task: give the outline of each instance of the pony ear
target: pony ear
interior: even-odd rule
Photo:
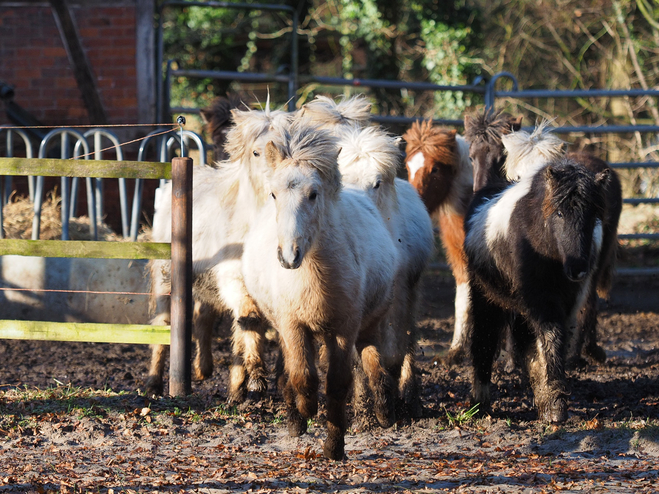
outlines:
[[[598,186],[606,186],[608,183],[610,176],[611,170],[608,168],[606,168],[601,171],[595,175],[595,181]]]
[[[283,161],[284,157],[279,148],[275,145],[273,141],[269,141],[266,145],[265,152],[265,156],[267,164],[271,167],[275,168]]]
[[[469,115],[465,115],[464,118],[464,126],[465,130],[473,125],[473,118]]]
[[[205,109],[201,109],[200,111],[200,115],[203,123],[206,124],[208,124],[210,120],[210,118],[211,112]]]
[[[521,130],[523,117],[522,114],[515,119],[511,119],[511,130],[513,131],[517,131]]]
[[[545,178],[547,182],[551,185],[555,183],[558,179],[557,174],[553,166],[549,165],[545,170]]]
[[[448,134],[450,138],[455,139],[455,138],[457,134],[457,130],[455,129],[451,129],[447,131],[447,135]]]

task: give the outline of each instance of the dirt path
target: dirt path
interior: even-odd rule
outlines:
[[[267,400],[238,409],[225,406],[230,342],[221,327],[214,348],[216,371],[211,379],[194,385],[195,394],[185,399],[147,399],[135,391],[143,386],[149,349],[141,346],[14,341],[0,341],[0,492],[242,492],[573,492],[658,492],[659,476],[659,281],[643,280],[617,281],[611,301],[601,315],[600,339],[610,358],[604,366],[586,366],[570,374],[570,419],[560,428],[536,423],[531,392],[518,371],[506,373],[502,362],[496,367],[493,415],[476,421],[465,415],[469,389],[467,367],[445,368],[440,361],[450,342],[452,326],[452,280],[435,273],[425,278],[425,298],[420,317],[422,336],[419,353],[425,417],[415,422],[403,420],[390,430],[353,426],[346,438],[347,461],[330,463],[319,456],[324,435],[323,408],[304,438],[288,438],[281,400],[271,385]]]

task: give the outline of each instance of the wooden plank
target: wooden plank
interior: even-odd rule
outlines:
[[[80,241],[42,240],[0,239],[0,255],[14,255],[40,257],[69,258],[93,258],[116,259],[171,259],[171,245],[167,243],[139,242]]]
[[[73,323],[34,321],[0,320],[0,339],[83,342],[143,344],[151,344],[170,345],[170,326],[164,326],[88,323]]]
[[[70,62],[81,96],[87,110],[91,124],[108,124],[107,116],[97,89],[96,82],[90,63],[83,48],[67,0],[50,0],[54,17]]]
[[[80,160],[9,158],[0,158],[0,175],[21,176],[82,177],[111,178],[171,179],[171,163],[105,160]]]

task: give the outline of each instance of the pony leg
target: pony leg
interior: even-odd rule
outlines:
[[[529,345],[526,360],[530,379],[534,394],[535,402],[540,420],[549,423],[560,423],[567,420],[567,393],[564,368],[565,350],[565,328],[557,323],[545,322],[543,323],[532,323],[532,328],[535,335],[535,345]]]
[[[471,304],[469,315],[471,333],[469,336],[473,370],[472,377],[471,406],[479,405],[480,412],[487,412],[491,406],[490,386],[493,363],[499,348],[500,335],[508,319],[507,312],[489,301],[476,284],[472,283],[470,289]]]
[[[450,348],[446,360],[450,365],[455,365],[460,363],[468,351],[468,341],[467,320],[469,308],[469,294],[466,256],[463,247],[465,238],[464,225],[464,215],[443,212],[439,214],[440,237],[445,250],[448,262],[451,267],[456,283],[455,312],[455,319],[454,332]]]
[[[171,284],[169,274],[169,267],[166,261],[159,260],[149,262],[149,268],[151,276],[151,284],[150,307],[151,311],[156,315],[151,319],[150,324],[155,325],[170,325],[171,303],[171,299],[169,295],[171,288]],[[167,347],[163,345],[151,345],[152,352],[148,374],[145,386],[145,392],[148,396],[155,395],[159,396],[163,394],[164,385],[163,380],[164,369],[167,352]]]
[[[391,377],[385,370],[383,366],[379,349],[380,324],[382,320],[378,319],[368,327],[360,333],[355,345],[357,351],[361,359],[363,369],[368,379],[369,385],[374,397],[374,407],[377,419],[382,427],[387,428],[391,426],[395,423],[395,406],[394,387]]]
[[[575,357],[579,358],[582,352],[582,346],[584,354],[599,363],[604,363],[606,359],[606,353],[604,349],[597,344],[597,332],[598,316],[597,305],[598,303],[597,292],[594,286],[591,286],[586,302],[580,314],[579,337]]]
[[[211,307],[195,300],[193,316],[193,343],[196,348],[195,357],[193,361],[193,377],[197,380],[203,380],[211,377],[213,370],[212,345],[212,334],[213,328],[217,315]]]
[[[289,436],[296,437],[306,433],[307,419],[316,415],[318,408],[318,390],[319,380],[315,362],[315,348],[310,334],[307,328],[290,325],[280,331],[280,339],[284,360],[284,372],[285,376],[284,397],[287,407]]]
[[[233,356],[233,361],[230,373],[229,402],[243,401],[244,395],[243,387],[258,396],[267,391],[266,370],[264,360],[265,336],[265,324],[257,305],[248,293],[242,276],[239,258],[220,262],[213,270],[220,298],[225,306],[230,310],[234,318],[232,326]]]
[[[408,288],[408,292],[404,298],[405,304],[401,307],[402,313],[397,314],[397,320],[399,324],[398,332],[400,336],[400,346],[407,349],[402,364],[399,371],[398,382],[398,390],[404,404],[407,413],[414,418],[418,418],[422,416],[423,410],[420,398],[416,366],[417,338],[416,322],[415,318],[417,303],[417,297],[419,282]]]
[[[345,409],[348,393],[352,382],[351,363],[351,346],[342,338],[325,338],[325,345],[328,356],[328,367],[326,379],[327,414],[327,423],[328,435],[323,447],[324,454],[328,459],[341,460],[345,455],[345,434],[347,426]]]

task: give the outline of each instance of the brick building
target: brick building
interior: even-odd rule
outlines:
[[[154,44],[154,0],[66,0],[36,1],[0,1],[0,81],[14,87],[14,101],[37,119],[47,125],[59,126],[85,124],[153,123],[155,119]],[[0,124],[11,123],[5,112],[0,112]]]

